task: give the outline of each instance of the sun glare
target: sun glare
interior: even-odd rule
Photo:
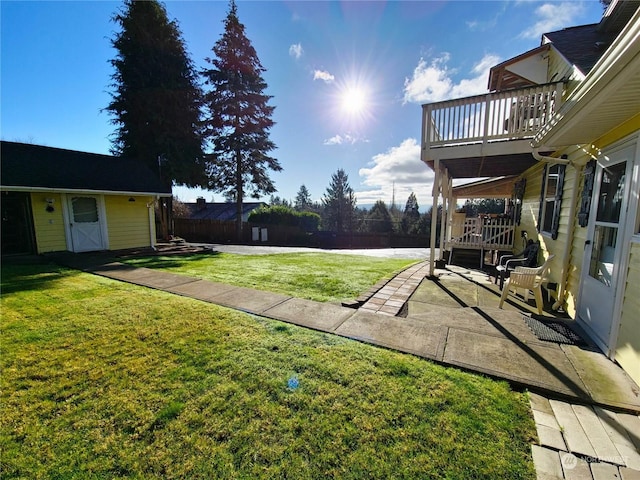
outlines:
[[[361,114],[367,107],[367,96],[363,89],[354,87],[346,88],[342,94],[342,108],[345,113],[352,115]]]
[[[376,107],[376,87],[365,74],[357,73],[354,68],[354,72],[345,74],[343,78],[339,78],[332,86],[331,101],[329,111],[337,127],[345,131],[351,132],[350,135],[363,136],[369,124],[373,120]]]

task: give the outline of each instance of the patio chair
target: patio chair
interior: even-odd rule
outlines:
[[[501,256],[497,266],[495,268],[495,279],[494,283],[498,284],[498,278],[500,281],[500,287],[502,290],[504,283],[504,279],[509,276],[512,271],[517,267],[527,267],[532,268],[538,266],[538,261],[539,243],[529,240],[526,247],[523,251],[513,255],[505,255]]]
[[[507,281],[502,291],[499,308],[502,308],[505,301],[510,290],[513,290],[515,294],[519,288],[525,289],[525,293],[524,297],[526,302],[528,302],[528,292],[533,290],[537,309],[539,314],[542,314],[542,309],[543,303],[541,286],[545,279],[545,275],[551,262],[555,255],[550,255],[542,266],[536,268],[520,267],[516,267]]]

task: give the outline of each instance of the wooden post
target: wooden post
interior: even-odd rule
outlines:
[[[446,168],[442,168],[442,174],[441,178],[442,186],[442,193],[443,203],[441,217],[440,247],[440,259],[444,258],[443,257],[443,251],[445,244],[446,220],[450,206],[449,199],[451,191],[450,190],[450,180]]]
[[[434,172],[435,174],[432,195],[433,199],[431,224],[430,241],[430,250],[429,273],[432,278],[434,276],[435,264],[436,234],[438,198],[440,190],[440,170],[439,159],[435,158],[434,161]]]

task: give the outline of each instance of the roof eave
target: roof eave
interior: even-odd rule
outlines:
[[[532,142],[534,146],[558,147],[591,142],[600,137],[620,124],[620,117],[627,115],[631,119],[638,111],[638,105],[628,103],[625,110],[618,111],[616,116],[607,117],[598,111],[598,107],[616,96],[622,96],[626,90],[637,88],[630,80],[640,75],[640,10],[639,8],[625,28],[608,49],[584,80],[569,97],[550,121],[537,133]],[[580,125],[586,117],[600,114],[602,118],[597,123],[597,127],[581,128]],[[636,97],[640,98],[640,90]]]
[[[173,193],[159,192],[126,191],[95,190],[87,189],[72,189],[66,188],[44,187],[19,186],[11,185],[0,185],[0,191],[8,191],[31,192],[41,193],[76,194],[103,195],[134,196],[148,196],[171,197]]]

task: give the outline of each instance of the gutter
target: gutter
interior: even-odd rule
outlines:
[[[540,147],[535,147],[532,142],[532,155],[537,161],[545,163],[568,165],[572,162],[564,155],[560,158],[542,155],[538,151]]]

